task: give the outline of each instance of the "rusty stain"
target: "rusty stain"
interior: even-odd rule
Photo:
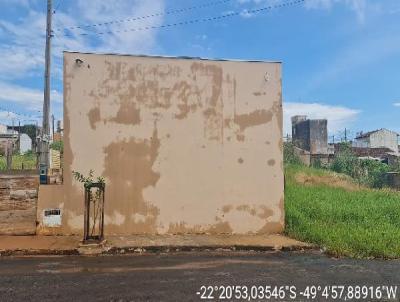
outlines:
[[[233,230],[230,225],[229,222],[219,222],[215,224],[211,226],[210,226],[206,232],[210,234],[232,234]]]
[[[170,234],[183,234],[194,233],[196,234],[205,233],[205,231],[203,231],[201,226],[199,225],[192,226],[188,226],[186,222],[181,222],[177,223],[170,223],[169,226],[167,233]]]
[[[118,123],[130,125],[135,125],[140,124],[141,119],[140,116],[140,109],[136,107],[135,103],[127,100],[126,100],[121,103],[118,111],[115,117],[114,117],[109,120]]]
[[[275,234],[282,233],[284,229],[284,224],[280,222],[267,222],[264,226],[257,231],[257,234]]]
[[[158,199],[166,180],[169,186],[171,176],[162,165],[173,156],[166,156],[164,148],[170,148],[172,141],[162,139],[162,149],[158,133],[164,138],[173,136],[175,145],[180,139],[169,125],[173,123],[192,123],[191,114],[196,112],[195,121],[200,121],[203,133],[196,142],[199,154],[205,154],[202,148],[210,150],[210,160],[216,154],[224,141],[224,130],[230,134],[225,139],[235,138],[244,143],[239,145],[234,140],[226,145],[226,154],[234,157],[225,157],[236,162],[249,155],[247,150],[255,144],[263,145],[269,156],[265,160],[270,164],[273,158],[276,163],[266,170],[278,176],[273,183],[283,178],[278,165],[282,166],[279,151],[264,144],[281,144],[280,134],[282,121],[280,83],[270,87],[276,91],[266,97],[265,104],[253,103],[252,99],[263,94],[244,74],[257,74],[258,67],[253,69],[254,64],[232,63],[226,67],[223,62],[136,58],[99,56],[88,59],[93,71],[106,67],[106,72],[100,79],[91,77],[92,72],[85,68],[83,76],[90,76],[87,84],[78,82],[86,79],[73,68],[73,60],[66,53],[64,98],[66,103],[65,110],[65,150],[64,197],[68,209],[63,217],[63,232],[79,233],[80,227],[74,230],[65,222],[81,215],[83,196],[81,188],[71,179],[71,168],[80,169],[82,151],[80,146],[84,140],[80,135],[91,134],[96,141],[102,137],[97,126],[99,122],[106,124],[109,131],[113,126],[111,122],[138,126],[133,128],[118,126],[114,129],[117,136],[95,146],[103,148],[104,155],[97,156],[103,160],[93,167],[97,171],[102,171],[107,183],[106,196],[106,215],[111,217],[115,210],[124,217],[122,225],[106,224],[106,232],[110,234],[176,232],[232,233],[237,227],[237,217],[243,217],[238,213],[223,216],[230,211],[243,211],[255,217],[258,225],[252,224],[253,232],[269,233],[283,230],[283,199],[270,200],[263,192],[255,191],[256,195],[243,196],[240,205],[226,205],[231,199],[228,186],[225,198],[215,200],[215,205],[201,223],[193,225],[191,219],[196,213],[190,213],[191,207],[185,208],[179,216],[170,218],[164,211],[163,203],[168,202],[168,208],[180,209],[179,198],[175,201]],[[270,137],[258,139],[249,131],[247,139],[245,132],[248,128],[269,123],[273,119],[274,134]],[[168,126],[159,131],[155,125],[152,137],[148,134],[150,121],[160,121],[159,125]],[[79,100],[89,96],[89,102],[84,105],[86,111],[78,108]],[[84,120],[88,129],[78,130]],[[201,173],[206,172],[208,168],[206,162],[202,167]],[[220,146],[206,141],[213,140],[220,142]],[[115,116],[110,116],[108,109],[116,112]],[[250,113],[242,114],[245,107]],[[259,219],[265,219],[265,225],[257,230],[264,222]],[[75,98],[71,98],[71,86],[73,91]],[[273,212],[274,220],[269,222]],[[73,147],[69,135],[73,138]],[[81,172],[87,172],[85,166]],[[213,219],[216,214],[221,217]]]
[[[223,213],[227,213],[231,211],[233,208],[233,206],[231,205],[224,205],[222,208]]]
[[[206,118],[204,127],[204,131],[206,138],[210,140],[216,140],[222,142],[223,136],[223,111],[222,92],[223,72],[221,67],[214,64],[207,64],[196,62],[191,64],[191,70],[195,77],[209,77],[212,85],[211,91],[211,95],[206,99],[205,106],[204,114]]]
[[[96,106],[89,111],[87,115],[88,117],[91,128],[94,130],[96,129],[96,123],[100,121],[101,119],[100,108],[97,106]]]
[[[245,135],[243,134],[238,133],[236,136],[237,140],[242,142],[245,141]]]
[[[270,159],[269,161],[268,159],[268,165],[270,166],[274,166],[276,162],[274,159]]]
[[[188,104],[189,98],[192,93],[191,91],[191,87],[187,82],[183,81],[181,81],[181,82],[174,85],[173,90],[175,92],[177,92],[177,96],[178,98],[181,102],[177,105],[180,112],[174,116],[178,119],[182,119],[186,118],[189,112],[196,109],[196,105],[193,105],[193,107]]]
[[[257,110],[248,114],[236,115],[234,118],[234,122],[240,127],[240,131],[242,131],[243,132],[246,128],[255,126],[265,124],[271,121],[273,116],[273,112],[270,110]]]
[[[266,219],[272,216],[273,215],[273,211],[267,207],[263,205],[264,206],[260,206],[261,211],[262,212],[257,215],[259,218]]]
[[[249,215],[256,216],[257,212],[256,210],[248,205],[240,205],[235,208],[239,211],[249,212],[247,213],[251,214]]]
[[[143,190],[149,186],[155,186],[160,177],[160,175],[151,169],[158,155],[158,150],[160,146],[160,142],[158,136],[157,128],[155,127],[151,138],[143,140],[130,139],[112,143],[103,149],[106,154],[104,176],[108,178],[107,188],[108,198],[119,201],[119,203],[114,205],[113,209],[121,213],[135,213],[143,215],[146,217],[145,221],[136,222],[131,219],[127,219],[124,223],[125,227],[135,230],[135,233],[156,233],[156,218],[160,211],[143,198]],[[115,163],[123,163],[123,169]],[[132,185],[126,184],[128,180]]]
[[[239,158],[238,161],[238,163],[243,164],[244,160],[241,158]]]

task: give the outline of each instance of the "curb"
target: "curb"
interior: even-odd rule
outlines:
[[[80,253],[79,248],[60,250],[41,249],[33,250],[26,249],[8,250],[0,250],[0,257],[15,256],[49,256],[53,255],[64,256],[90,256],[113,255],[136,254],[151,254],[164,253],[187,252],[280,252],[301,251],[312,250],[316,247],[312,245],[275,246],[261,246],[243,245],[223,246],[219,245],[201,246],[194,246],[188,245],[184,246],[172,245],[166,246],[141,246],[119,247],[115,247],[105,246],[101,251],[90,254]]]
[[[25,249],[18,249],[14,250],[0,250],[0,257],[15,256],[36,256],[49,255],[47,256],[56,255],[62,256],[75,255],[79,255],[79,253],[77,249],[58,250],[40,249],[35,249],[31,250]]]

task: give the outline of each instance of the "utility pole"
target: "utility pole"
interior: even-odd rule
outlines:
[[[347,130],[345,127],[345,134],[344,132],[345,136],[345,141],[347,144]]]
[[[19,119],[18,134],[18,149],[20,153],[21,150],[21,123]]]
[[[52,138],[54,141],[54,136],[55,130],[54,129],[55,123],[55,119],[53,113],[52,116]]]
[[[50,115],[50,80],[51,58],[51,49],[52,27],[52,0],[47,0],[47,16],[46,37],[45,60],[44,91],[43,114],[42,130],[41,134],[39,150],[40,154],[39,158],[40,162],[40,167],[41,183],[47,182],[47,170],[49,166],[49,151],[50,129]]]

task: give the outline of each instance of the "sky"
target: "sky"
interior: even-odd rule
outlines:
[[[95,0],[54,0],[51,82],[51,110],[56,119],[62,119],[62,54],[64,50],[89,52],[135,54],[254,60],[279,61],[283,63],[283,88],[284,134],[290,132],[290,117],[297,114],[305,114],[312,118],[328,118],[329,136],[343,137],[345,127],[352,137],[358,132],[384,128],[400,132],[400,0],[394,0],[277,0],[115,0],[111,1]],[[43,100],[46,0],[0,0],[0,123],[20,123],[40,123]],[[190,24],[186,21],[207,19],[211,17],[216,17],[213,21],[199,22]],[[177,23],[184,24],[179,26],[166,26]],[[278,5],[289,3],[282,7]]]

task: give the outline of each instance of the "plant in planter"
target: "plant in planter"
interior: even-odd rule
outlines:
[[[84,230],[84,242],[93,241],[102,241],[104,238],[104,207],[105,185],[105,179],[102,177],[98,177],[95,179],[93,170],[90,170],[88,176],[86,177],[81,173],[76,171],[72,171],[73,177],[79,182],[83,183],[85,191],[85,197]]]

